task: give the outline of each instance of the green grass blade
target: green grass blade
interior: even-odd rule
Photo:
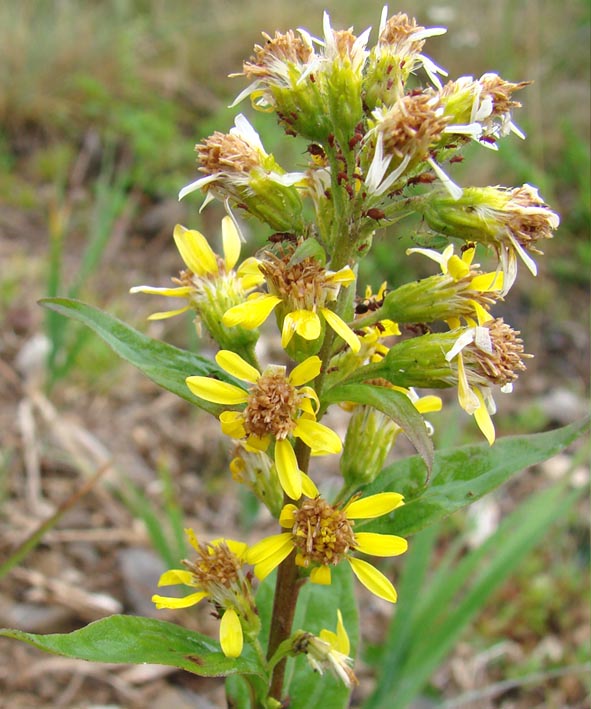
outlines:
[[[569,490],[562,483],[536,495],[519,507],[507,518],[486,544],[487,551],[494,550],[455,607],[451,603],[438,605],[441,610],[438,618],[428,618],[423,614],[413,620],[413,646],[396,675],[399,680],[394,684],[391,673],[385,673],[367,705],[368,709],[389,709],[394,706],[402,709],[417,695],[439,664],[453,647],[466,627],[483,607],[490,596],[520,563],[524,556],[540,542],[549,525],[565,513],[581,494],[581,490]],[[446,588],[446,579],[442,579],[438,588],[430,587],[434,597],[441,592],[441,598],[447,597]],[[484,561],[484,553],[479,549],[468,555],[480,562]],[[461,571],[464,575],[467,567],[477,565],[470,559]],[[388,639],[388,645],[398,642],[391,634]]]

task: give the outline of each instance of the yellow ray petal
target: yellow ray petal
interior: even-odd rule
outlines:
[[[474,417],[478,426],[486,438],[490,446],[492,446],[495,440],[495,430],[493,422],[483,397],[479,389],[475,388],[474,393],[478,399],[480,404],[474,412]]]
[[[306,474],[302,472],[302,491],[305,496],[311,499],[315,499],[320,494],[318,489],[311,478]]]
[[[246,543],[236,540],[221,537],[213,540],[210,543],[211,546],[216,547],[220,546],[221,544],[225,544],[235,556],[241,559],[245,558],[248,547]]]
[[[244,416],[242,412],[226,411],[221,413],[219,418],[221,425],[221,429],[223,434],[235,439],[243,439],[246,435],[246,431],[244,425]]]
[[[327,308],[321,308],[321,311],[325,319],[331,328],[344,340],[348,343],[352,351],[355,353],[359,352],[361,345],[359,338],[347,324],[334,312]]]
[[[263,580],[275,568],[291,553],[294,547],[291,533],[284,533],[265,539],[251,547],[247,555],[247,559],[248,563],[253,564],[255,575],[259,580]]]
[[[341,610],[337,610],[337,627],[336,634],[337,636],[336,649],[346,655],[349,655],[350,651],[350,643],[348,635],[344,626]]]
[[[504,275],[502,271],[498,271],[494,272],[491,272],[478,275],[473,278],[470,284],[470,289],[482,292],[501,291],[503,287]]]
[[[203,235],[199,232],[195,230],[189,230],[178,223],[174,229],[173,235],[176,246],[183,260],[190,270],[195,274],[201,276],[218,273],[218,268],[216,256]]]
[[[147,319],[152,321],[159,320],[167,319],[175,316],[185,312],[191,309],[191,306],[187,305],[178,309],[167,311],[162,311],[150,314]]]
[[[452,255],[448,262],[448,272],[456,282],[468,274],[470,270],[470,265],[456,255]]]
[[[233,376],[244,381],[252,383],[256,383],[261,376],[258,370],[247,362],[236,353],[228,350],[220,350],[215,357],[216,361],[220,367]]]
[[[316,355],[309,357],[295,367],[289,376],[289,382],[295,386],[300,386],[314,379],[319,375],[322,365],[320,358]]]
[[[366,561],[352,557],[347,557],[353,571],[359,581],[375,595],[387,601],[394,603],[397,601],[397,594],[394,587],[387,577]]]
[[[248,392],[234,385],[207,377],[199,376],[192,376],[185,380],[187,385],[193,394],[200,398],[213,403],[232,405],[244,403],[248,400]]]
[[[239,266],[236,273],[242,287],[246,291],[251,289],[264,282],[264,277],[260,271],[259,267],[260,261],[253,257],[249,257]]]
[[[493,317],[490,312],[485,309],[481,304],[474,300],[469,300],[470,305],[473,307],[476,314],[477,320],[477,325],[482,325],[487,322],[493,319]],[[470,320],[467,316],[466,321],[470,324]]]
[[[246,556],[246,562],[252,565],[256,565],[270,558],[281,556],[281,561],[288,554],[282,555],[286,548],[293,549],[293,541],[291,533],[285,532],[267,537],[256,543],[248,549]]]
[[[360,551],[369,555],[387,557],[400,555],[407,551],[408,547],[407,539],[394,535],[364,532],[355,533],[355,548]]]
[[[225,267],[227,272],[233,269],[239,258],[241,249],[240,235],[233,221],[229,216],[225,216],[222,220],[222,237],[224,260]]]
[[[403,495],[393,492],[384,492],[355,500],[345,507],[346,517],[350,519],[375,518],[386,514],[403,505],[404,501]]]
[[[293,336],[296,332],[303,338],[310,341],[318,339],[321,333],[321,324],[317,314],[311,311],[305,310],[299,310],[286,314],[282,329],[281,343],[283,348],[287,347]]]
[[[230,308],[224,315],[221,322],[227,327],[232,327],[237,325],[241,325],[248,329],[254,329],[260,326],[269,316],[272,311],[281,300],[276,296],[268,294],[255,294],[254,297],[250,298],[245,302]]]
[[[418,399],[414,404],[415,408],[421,413],[426,413],[437,412],[442,409],[442,401],[440,397],[433,395],[428,395]]]
[[[190,607],[200,602],[204,598],[208,596],[208,593],[202,591],[180,598],[166,597],[158,595],[153,595],[151,600],[155,604],[157,609],[162,609],[166,608],[171,609],[177,609]]]
[[[322,455],[342,452],[342,443],[338,435],[328,427],[314,420],[306,419],[301,417],[297,420],[294,435],[302,439],[312,450],[312,455]]]
[[[316,567],[311,571],[310,576],[310,582],[323,585],[331,585],[331,570],[329,566],[324,565],[322,566]]]
[[[331,283],[337,283],[345,286],[349,285],[355,281],[355,275],[352,269],[347,266],[332,274],[328,276],[326,280]]]
[[[295,453],[291,444],[287,439],[276,441],[275,448],[274,459],[279,481],[282,488],[287,495],[292,499],[297,500],[301,497],[302,491],[302,480]]]
[[[468,381],[463,361],[462,353],[460,352],[457,357],[458,379],[458,399],[461,407],[468,413],[472,415],[478,407],[479,402],[477,397],[470,387]]]
[[[191,528],[185,528],[184,531],[192,547],[197,551],[199,551],[199,543],[195,534],[194,530]]]
[[[226,657],[235,658],[239,657],[243,648],[243,636],[242,627],[238,615],[234,609],[228,608],[224,613],[221,620],[219,633],[220,643],[223,652]]]
[[[171,569],[162,574],[158,582],[158,587],[180,584],[191,585],[193,581],[193,576],[190,571],[179,569]]]
[[[298,508],[293,504],[289,503],[284,506],[281,511],[279,519],[279,522],[282,527],[289,529],[293,527],[295,520],[295,514]]]

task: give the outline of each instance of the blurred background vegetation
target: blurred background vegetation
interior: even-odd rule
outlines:
[[[230,111],[227,107],[245,84],[227,74],[238,71],[262,32],[303,27],[320,36],[323,9],[330,10],[333,27],[378,28],[381,2],[230,0],[4,0],[0,5],[0,283],[1,359],[27,377],[25,346],[43,332],[43,381],[59,408],[79,411],[91,397],[104,397],[101,412],[108,419],[110,407],[130,406],[128,371],[104,345],[86,331],[36,307],[36,299],[50,294],[78,297],[106,309],[156,337],[184,346],[197,344],[189,318],[146,325],[145,316],[162,306],[149,296],[128,296],[129,287],[142,283],[165,285],[181,266],[171,238],[173,225],[179,221],[217,239],[221,211],[213,205],[199,215],[200,199],[194,195],[178,205],[177,190],[196,177],[193,145],[215,130],[229,129],[238,110],[246,113],[258,129],[266,147],[290,170],[302,165],[305,146],[283,136],[269,115],[254,114],[246,103]],[[590,3],[586,0],[498,0],[490,2],[416,0],[390,6],[390,13],[405,11],[425,26],[447,26],[448,34],[428,40],[425,52],[448,71],[450,78],[493,71],[508,80],[535,82],[517,96],[524,106],[513,116],[529,139],[506,138],[496,153],[473,146],[462,165],[454,166],[454,179],[464,185],[533,183],[563,220],[559,231],[538,261],[541,273],[535,280],[521,267],[517,286],[500,313],[525,334],[526,350],[537,354],[519,383],[521,395],[511,402],[501,399],[498,428],[501,433],[529,432],[568,422],[584,409],[588,388],[589,281],[591,274],[590,207]],[[508,605],[503,612],[483,616],[475,630],[479,643],[514,632],[543,637],[560,621],[556,598],[564,600],[567,630],[574,633],[581,621],[580,600],[588,588],[581,558],[581,525],[573,512],[563,520],[563,539],[554,550],[545,549],[525,563],[496,602]],[[403,248],[392,249],[392,239],[409,239],[410,225],[377,240],[371,257],[362,265],[362,277],[376,287],[384,277],[395,285],[415,275]],[[455,445],[474,435],[470,422],[456,412],[445,414],[450,425],[438,445]],[[8,473],[17,469],[20,444],[12,439],[4,446],[2,469]],[[149,460],[160,471],[185,443],[177,441]],[[146,516],[147,502],[135,491],[127,503],[135,517]],[[251,222],[248,249],[255,251],[268,234]],[[580,643],[573,641],[560,662],[582,662]],[[10,429],[14,398],[5,397],[1,421]],[[467,530],[469,518],[455,517],[445,533]],[[537,671],[544,662],[522,659],[522,671]],[[518,501],[528,495],[528,484],[511,488]],[[157,531],[159,508],[153,508],[147,526]],[[559,574],[543,573],[559,559]],[[222,470],[219,451],[209,463]],[[10,486],[2,482],[5,497]]]

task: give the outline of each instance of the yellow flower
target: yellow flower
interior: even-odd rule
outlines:
[[[278,305],[282,320],[282,347],[286,348],[295,334],[309,341],[317,340],[322,334],[322,319],[341,337],[346,341],[354,352],[360,351],[359,338],[351,329],[334,311],[327,307],[327,302],[335,301],[341,286],[346,287],[355,282],[355,275],[350,267],[345,267],[336,272],[326,270],[314,257],[306,257],[292,264],[288,253],[283,259],[269,253],[259,266],[269,288],[269,294],[257,293],[251,295],[247,301],[231,308],[224,314],[223,323],[229,327],[240,325],[248,329],[258,328]]]
[[[178,279],[172,279],[180,285],[171,288],[142,285],[131,288],[130,293],[146,293],[187,299],[188,303],[184,307],[169,311],[153,313],[148,319],[155,320],[169,318],[186,311],[194,307],[199,310],[202,303],[219,296],[220,292],[231,299],[241,301],[247,293],[263,281],[263,277],[258,268],[256,259],[250,258],[244,261],[235,272],[234,268],[239,259],[241,248],[240,235],[232,219],[227,215],[222,221],[223,258],[216,255],[205,238],[199,231],[188,229],[177,223],[173,235],[178,250],[188,270],[182,271]]]
[[[339,679],[349,688],[359,683],[351,667],[353,660],[350,656],[350,642],[343,621],[341,611],[337,609],[337,625],[336,632],[326,629],[322,629],[318,636],[302,631],[297,631],[293,638],[293,653],[298,654],[302,653],[306,655],[307,659],[314,671],[322,675],[325,669],[329,669],[334,676]]]
[[[242,570],[248,545],[238,541],[227,539],[218,539],[211,542],[199,544],[192,529],[185,529],[186,534],[197,555],[196,562],[183,561],[186,569],[172,569],[161,575],[158,586],[184,584],[197,590],[182,598],[153,595],[152,600],[158,609],[178,609],[190,607],[205,599],[210,600],[221,614],[220,633],[220,642],[222,650],[227,657],[237,657],[241,654],[243,646],[243,624],[248,632],[256,632],[259,624],[250,589],[250,584]]]
[[[377,596],[393,603],[397,600],[396,591],[388,578],[369,563],[350,554],[357,551],[376,556],[397,556],[407,551],[407,540],[395,535],[365,532],[353,533],[354,519],[374,518],[387,514],[404,504],[402,495],[390,491],[363,498],[355,498],[341,508],[333,506],[321,498],[306,499],[299,509],[293,504],[284,505],[279,521],[282,527],[291,530],[262,540],[248,550],[247,561],[254,565],[256,578],[263,579],[294,550],[296,551],[296,565],[311,569],[310,582],[321,584],[331,584],[331,567],[346,558],[358,580]]]
[[[280,484],[290,498],[296,500],[300,498],[303,485],[309,492],[314,485],[299,469],[295,453],[289,437],[300,438],[311,450],[312,455],[321,455],[340,452],[342,448],[340,438],[331,429],[316,421],[314,417],[320,403],[312,387],[301,386],[318,376],[322,365],[318,356],[311,356],[295,367],[288,377],[284,366],[269,366],[261,373],[235,353],[222,349],[216,356],[216,362],[229,374],[252,385],[248,391],[231,384],[200,376],[188,377],[186,382],[191,391],[197,396],[211,402],[230,406],[247,404],[243,411],[225,411],[219,416],[223,432],[235,439],[244,439],[249,448],[266,451],[273,439],[274,443],[274,460]]]

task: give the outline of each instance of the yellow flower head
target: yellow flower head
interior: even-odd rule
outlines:
[[[309,342],[316,340],[322,335],[322,319],[357,352],[360,347],[359,338],[341,318],[327,306],[336,299],[341,286],[348,286],[355,282],[355,275],[349,266],[335,272],[327,270],[314,257],[306,257],[292,264],[289,252],[282,259],[268,252],[259,267],[266,280],[269,290],[269,294],[255,293],[245,302],[229,309],[223,317],[223,324],[229,327],[240,325],[248,329],[258,328],[278,305],[282,321],[282,347],[287,347],[295,333]]]
[[[269,366],[261,373],[232,351],[222,350],[216,354],[216,363],[231,375],[251,385],[248,391],[235,385],[200,376],[189,377],[186,381],[189,388],[197,396],[211,402],[226,405],[246,405],[242,411],[225,411],[219,416],[223,432],[233,438],[244,440],[252,450],[266,450],[274,440],[274,460],[281,487],[291,499],[300,499],[303,484],[309,492],[314,485],[299,469],[290,437],[300,438],[311,450],[313,456],[341,452],[342,444],[337,434],[314,419],[319,405],[318,399],[312,387],[301,386],[318,376],[321,368],[321,360],[315,355],[295,367],[288,376],[284,366]]]
[[[241,654],[243,646],[243,625],[248,632],[256,632],[259,623],[250,588],[250,584],[242,570],[248,545],[241,542],[227,539],[218,539],[208,543],[198,543],[192,529],[185,529],[186,534],[197,555],[196,561],[182,561],[186,569],[172,569],[161,575],[158,586],[184,584],[196,590],[183,598],[153,595],[152,600],[158,609],[178,609],[190,607],[205,599],[213,603],[221,618],[220,629],[220,642],[222,650],[227,657],[237,657]]]
[[[354,661],[350,656],[350,642],[343,621],[341,611],[337,609],[337,625],[336,632],[323,628],[317,636],[304,631],[297,631],[293,637],[292,654],[305,654],[307,659],[314,671],[322,675],[327,668],[337,679],[340,679],[349,688],[359,683],[351,667]]]
[[[366,561],[353,556],[352,552],[361,552],[376,556],[396,556],[407,551],[407,541],[399,536],[366,532],[354,533],[354,519],[380,517],[403,505],[403,496],[397,493],[384,492],[365,498],[354,499],[341,508],[330,504],[320,497],[305,500],[300,508],[290,503],[284,507],[280,517],[281,526],[290,530],[264,539],[250,548],[247,556],[248,562],[254,565],[256,578],[263,579],[295,549],[296,555],[296,565],[310,569],[310,580],[314,583],[331,584],[331,567],[346,559],[359,581],[377,596],[393,603],[397,600],[396,591],[387,577]]]
[[[263,281],[263,277],[258,268],[256,259],[252,258],[247,259],[235,270],[241,252],[241,238],[234,221],[227,215],[222,220],[223,257],[216,255],[203,235],[197,230],[187,229],[180,224],[175,227],[173,236],[178,250],[186,266],[185,270],[181,271],[178,278],[172,279],[177,285],[171,288],[142,285],[131,288],[130,293],[146,293],[185,299],[187,305],[173,310],[153,313],[148,319],[155,320],[169,318],[193,308],[208,330],[221,345],[229,346],[236,338],[236,334],[227,336],[220,324],[222,315],[227,308],[244,301],[248,293]]]

